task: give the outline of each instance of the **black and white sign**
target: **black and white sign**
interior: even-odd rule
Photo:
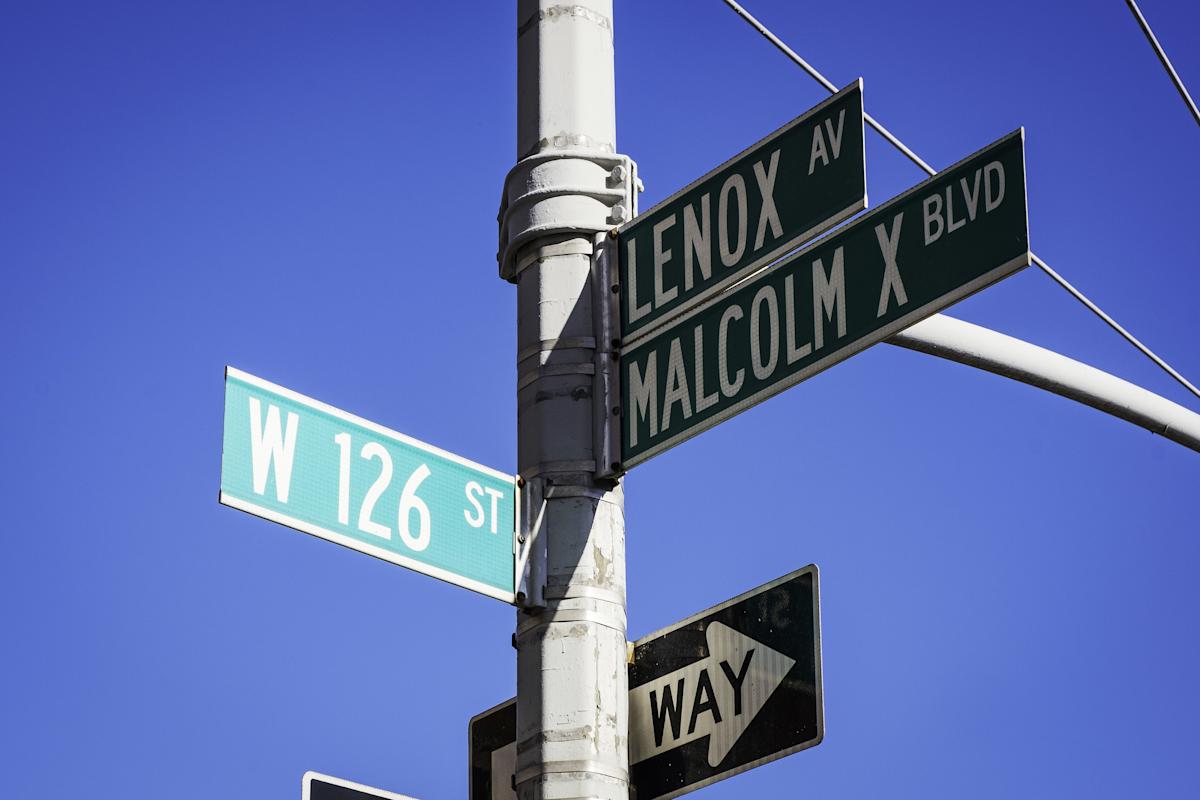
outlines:
[[[631,778],[639,799],[672,798],[821,742],[824,733],[821,671],[818,572],[813,564],[637,641],[629,670]]]
[[[820,743],[824,733],[821,670],[818,571],[813,564],[637,641],[629,671],[629,752],[631,781],[639,800],[669,799]],[[482,713],[471,720],[471,800],[507,800],[515,796],[510,783],[515,760],[515,699]]]
[[[620,289],[619,316],[621,338],[627,342],[636,339],[741,280],[794,248],[867,207],[862,86],[858,80],[615,231]]]
[[[513,698],[473,717],[469,724],[469,800],[516,800],[513,785],[516,757],[516,699]]]
[[[408,796],[385,791],[331,776],[310,771],[305,773],[302,779],[302,800],[415,800]]]

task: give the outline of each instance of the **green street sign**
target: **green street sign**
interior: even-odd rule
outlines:
[[[819,233],[866,207],[862,83],[860,79],[617,230],[621,338],[627,342],[668,321]]]
[[[693,436],[1030,264],[1022,129],[1018,130],[895,198],[832,235],[792,255],[726,293],[719,295],[620,355],[622,467],[629,468]]]
[[[226,373],[220,503],[510,603],[515,603],[514,553],[517,489],[514,477],[472,462],[228,366]]]

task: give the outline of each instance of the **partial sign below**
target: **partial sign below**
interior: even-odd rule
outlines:
[[[672,798],[822,742],[824,730],[820,643],[818,568],[811,565],[637,641],[629,671],[629,754],[631,783],[638,799]],[[516,757],[516,700],[511,700],[470,720],[470,800],[515,800],[512,778]]]
[[[468,800],[515,800],[516,796],[513,784],[516,760],[516,702],[514,698],[477,715],[469,721],[469,789]]]
[[[622,466],[627,469],[753,406],[1030,264],[1026,203],[1023,131],[1018,130],[884,204],[837,232],[780,261],[621,352],[619,362]]]
[[[385,791],[331,776],[310,771],[305,773],[302,779],[302,800],[416,800],[409,796]]]
[[[514,549],[517,491],[514,477],[475,463],[230,367],[226,371],[226,388],[220,502],[224,504],[510,603],[515,601]]]
[[[620,285],[620,326],[622,339],[629,341],[639,337],[864,208],[866,204],[862,84],[860,79],[615,231]]]

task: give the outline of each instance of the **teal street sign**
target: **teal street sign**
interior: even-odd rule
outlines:
[[[866,207],[862,82],[858,80],[616,231],[620,290],[620,323],[622,339],[630,342],[811,238]]]
[[[1016,271],[1030,264],[1025,185],[1023,130],[1018,130],[895,198],[832,235],[784,259],[725,294],[719,295],[620,355],[622,467],[631,467],[721,422]]]
[[[226,371],[220,503],[510,603],[515,603],[514,553],[517,489],[514,477],[477,464],[230,367]]]

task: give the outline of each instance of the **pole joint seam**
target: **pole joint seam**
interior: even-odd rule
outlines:
[[[565,760],[547,762],[540,766],[527,767],[516,774],[515,783],[520,784],[539,777],[545,777],[556,774],[571,773],[589,773],[601,775],[627,784],[629,780],[629,771],[611,767],[605,763],[593,760]]]
[[[623,606],[625,599],[623,595],[616,591],[594,586],[581,586],[577,585],[568,587],[546,587],[544,591],[544,597],[548,600],[591,599]]]
[[[585,336],[577,337],[561,337],[542,340],[518,351],[516,360],[518,364],[536,355],[545,352],[573,349],[596,350],[597,344],[595,337]]]
[[[545,474],[560,473],[593,473],[595,469],[595,463],[593,459],[584,460],[559,460],[543,461],[521,470],[519,474],[522,478],[529,480]]]
[[[556,623],[571,623],[580,622],[592,624],[607,628],[618,633],[624,638],[627,632],[627,621],[623,609],[620,610],[619,618],[611,618],[602,612],[576,609],[548,610],[539,614],[522,616],[516,632],[518,643],[529,633]]]
[[[525,371],[519,375],[517,385],[518,392],[541,379],[552,377],[560,377],[572,375],[586,375],[591,376],[595,374],[595,364],[591,361],[559,364],[543,364]]]

